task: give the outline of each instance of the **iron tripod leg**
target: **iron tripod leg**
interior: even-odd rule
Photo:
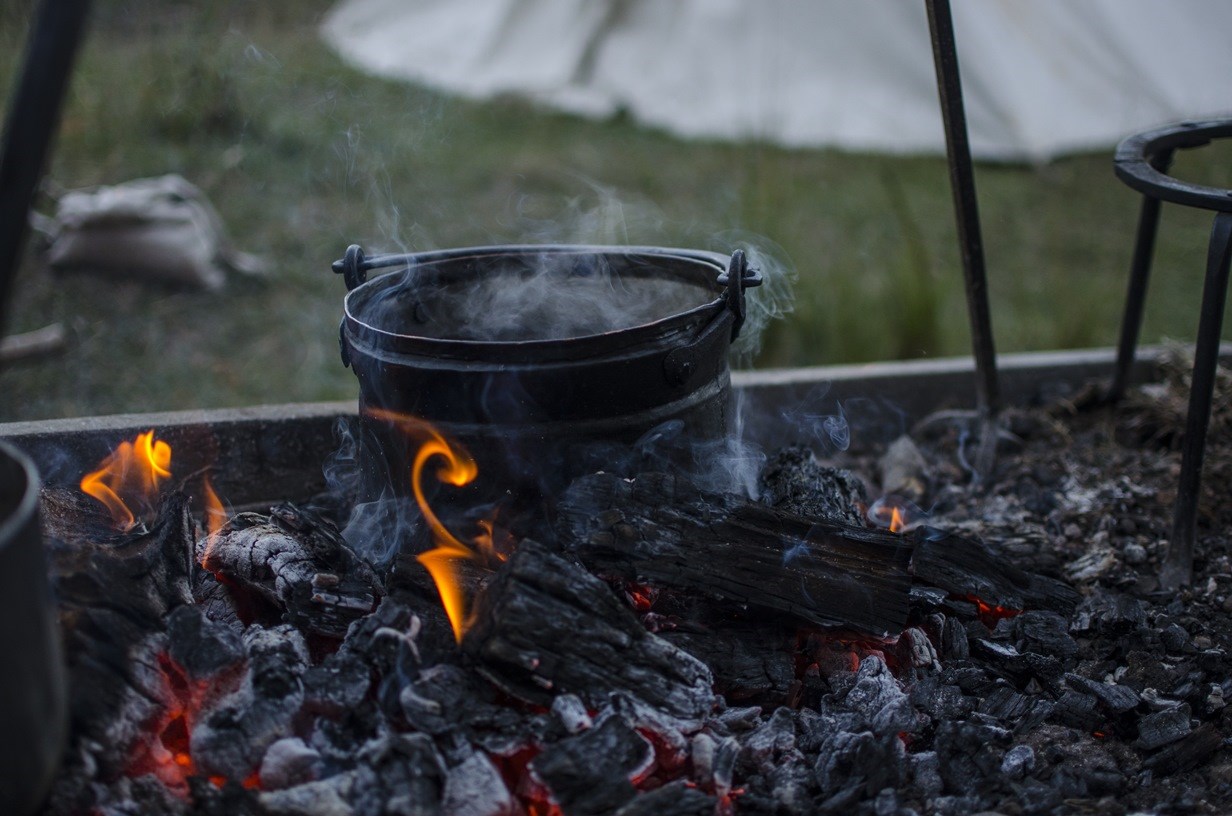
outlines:
[[[1232,213],[1220,212],[1215,216],[1208,251],[1208,256],[1183,446],[1180,478],[1173,510],[1173,519],[1169,547],[1160,575],[1161,588],[1173,591],[1192,582],[1196,531],[1196,521],[1206,438],[1210,417],[1232,253]]]

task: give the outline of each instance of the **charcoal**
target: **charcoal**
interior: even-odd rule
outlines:
[[[209,678],[228,668],[232,667],[245,657],[244,646],[240,633],[227,625],[209,620],[200,607],[193,605],[184,605],[176,608],[166,619],[169,655],[185,672],[188,677],[196,680]]]
[[[1224,740],[1217,727],[1211,723],[1206,723],[1179,740],[1172,743],[1144,761],[1144,767],[1159,773],[1168,774],[1192,769],[1204,761],[1223,746]]]
[[[645,739],[615,717],[609,717],[591,729],[547,747],[531,764],[532,771],[551,789],[553,798],[566,814],[582,816],[609,813],[619,808],[633,798],[636,792],[629,778],[647,769],[653,758],[651,747]]]
[[[459,764],[449,769],[445,780],[441,804],[442,812],[451,816],[514,816],[522,810],[508,789],[499,772],[489,759],[482,753],[472,753]]]
[[[317,515],[288,504],[272,507],[269,516],[242,512],[200,543],[201,562],[205,569],[229,579],[285,610],[286,619],[307,631],[336,638],[343,637],[351,623],[373,611],[384,592],[378,579],[366,562],[350,549],[332,523]]]
[[[398,734],[381,737],[366,744],[358,754],[359,766],[356,773],[356,791],[352,798],[356,816],[437,816],[442,813],[441,804],[444,781],[444,766],[430,737],[422,734]]]
[[[282,816],[288,812],[269,808],[265,804],[255,793],[244,788],[234,782],[229,781],[221,787],[201,776],[194,776],[187,779],[194,816],[265,816],[271,814]],[[341,812],[335,811],[295,810],[295,816],[341,816]]]
[[[1066,690],[1056,702],[1050,715],[1051,720],[1080,730],[1089,732],[1098,729],[1105,718],[1096,710],[1098,703],[1097,699],[1092,695],[1073,690]]]
[[[780,707],[764,723],[741,739],[741,750],[738,760],[738,766],[748,771],[769,775],[785,755],[796,749],[794,713],[789,709]]]
[[[308,661],[307,647],[297,628],[285,624],[269,629],[254,624],[244,635],[249,664],[248,672],[240,689],[222,701],[194,726],[191,738],[191,754],[204,774],[244,780],[256,768],[269,746],[291,732],[291,725],[303,702],[302,676]]]
[[[666,587],[786,615],[820,626],[844,627],[881,637],[898,634],[904,628],[909,610],[910,579],[906,569],[913,543],[908,537],[839,522],[802,516],[730,495],[701,492],[684,480],[661,474],[644,474],[631,481],[602,472],[576,480],[559,504],[559,539],[590,569],[635,583]]]
[[[789,813],[809,813],[812,809],[812,790],[814,786],[813,775],[809,767],[798,755],[787,757],[766,773],[767,786],[779,810]]]
[[[262,811],[273,816],[354,816],[354,810],[349,802],[355,785],[355,772],[343,772],[324,779],[305,783],[294,787],[273,791],[264,791],[258,795],[258,800]]]
[[[838,732],[823,743],[814,767],[815,780],[824,799],[820,807],[823,811],[847,806],[864,797],[871,797],[884,788],[899,784],[905,767],[905,753],[901,741],[895,736],[879,737],[868,731],[858,733]]]
[[[1159,634],[1162,645],[1171,653],[1184,653],[1191,650],[1191,643],[1190,636],[1185,628],[1176,623],[1170,623],[1162,628]]]
[[[927,492],[929,477],[929,468],[920,450],[910,436],[902,435],[892,442],[877,462],[883,493],[900,495],[914,502],[922,501]]]
[[[317,751],[309,747],[298,737],[287,737],[274,742],[266,752],[260,766],[259,773],[262,789],[267,790],[278,790],[292,787],[312,781],[318,777],[321,767],[321,756]]]
[[[954,720],[966,718],[975,708],[976,700],[963,694],[962,689],[955,685],[945,685],[939,677],[930,677],[923,680],[910,689],[911,705],[927,714],[934,720]]]
[[[689,751],[692,770],[692,779],[697,784],[708,786],[712,784],[714,763],[716,753],[718,746],[716,739],[708,733],[704,731],[696,734],[691,738]]]
[[[839,521],[862,527],[864,521],[860,508],[869,505],[863,482],[853,472],[821,465],[812,451],[802,446],[792,446],[781,450],[770,459],[763,468],[759,481],[761,501],[773,507],[804,516]]]
[[[999,685],[982,700],[977,709],[981,713],[1005,723],[1013,724],[1029,710],[1031,702],[1026,696],[1018,693],[1007,685]]]
[[[1101,590],[1084,599],[1075,611],[1070,629],[1074,633],[1091,633],[1109,636],[1124,634],[1143,628],[1147,625],[1146,608],[1142,601],[1128,596]]]
[[[561,694],[554,699],[551,706],[551,713],[567,734],[575,735],[592,727],[592,719],[581,699],[574,694]]]
[[[463,649],[478,663],[480,672],[500,688],[527,701],[550,705],[552,695],[562,692],[576,693],[592,707],[599,707],[612,692],[620,691],[670,715],[688,720],[700,720],[713,706],[712,677],[704,664],[656,636],[649,633],[601,580],[527,539],[495,575],[475,604],[475,623],[463,640]]]
[[[908,767],[912,790],[921,797],[928,799],[934,798],[940,795],[944,787],[944,783],[941,776],[939,757],[935,751],[925,751],[908,756]]]
[[[1188,736],[1192,732],[1190,711],[1187,705],[1176,708],[1155,712],[1141,717],[1138,721],[1138,737],[1134,745],[1143,750],[1152,751]]]
[[[949,594],[945,589],[916,584],[910,589],[910,599],[913,607],[924,610],[936,609],[945,605],[949,598]]]
[[[721,797],[726,797],[733,789],[735,767],[739,756],[740,748],[739,742],[733,738],[727,738],[720,742],[716,750],[713,762],[712,779],[715,794]]]
[[[1104,708],[1113,713],[1118,714],[1131,710],[1139,704],[1140,700],[1139,696],[1132,688],[1123,685],[1094,681],[1076,674],[1070,673],[1064,677],[1071,688],[1094,696]]]
[[[928,635],[921,628],[913,627],[904,631],[898,641],[895,652],[900,665],[911,670],[921,670],[935,671],[940,669],[940,662],[938,653]],[[910,672],[913,679],[915,671]]]
[[[762,721],[762,709],[758,706],[748,706],[744,707],[730,707],[719,713],[716,719],[721,723],[727,733],[738,733],[751,730],[760,725]]]
[[[412,681],[403,686],[400,696],[401,706],[407,722],[416,730],[436,736],[444,735],[463,725],[468,725],[490,713],[492,704],[483,699],[481,683],[474,675],[455,665],[443,664],[421,670]]]
[[[1000,772],[1012,780],[1020,780],[1033,771],[1036,764],[1036,759],[1034,751],[1029,745],[1019,744],[1009,749],[1003,757]]]
[[[1052,700],[1035,698],[1027,700],[1027,709],[1014,724],[1014,732],[1019,735],[1028,734],[1051,717],[1056,706]]]
[[[843,696],[842,702],[863,717],[875,734],[882,736],[912,730],[915,722],[915,715],[908,698],[882,659],[875,656],[870,656],[861,661],[854,686]]]
[[[716,801],[704,793],[681,782],[675,782],[646,793],[639,795],[616,812],[613,816],[712,816],[716,811]]]
[[[941,763],[940,772],[948,791],[971,791],[984,789],[989,779],[999,772],[1004,755],[1004,748],[1010,741],[1011,733],[1001,728],[968,721],[947,721],[939,724],[935,736],[935,747]]]
[[[965,659],[970,655],[969,640],[966,632],[959,620],[947,616],[942,633],[942,645],[941,656],[945,659]]]
[[[1022,651],[1037,652],[1055,656],[1063,659],[1072,657],[1078,653],[1078,644],[1069,634],[1067,621],[1055,612],[1031,610],[1017,616],[1009,621],[1001,621],[1012,625],[1014,636],[1019,639],[1018,647]]]
[[[704,632],[678,631],[661,632],[660,637],[705,663],[713,675],[716,691],[732,702],[752,700],[763,703],[785,701],[795,679],[795,669],[792,657],[794,633],[785,634],[779,627],[724,626],[721,630]]]
[[[303,677],[305,710],[329,716],[336,716],[357,706],[367,696],[371,682],[370,669],[358,656],[350,652],[336,652],[319,665],[308,668]]]

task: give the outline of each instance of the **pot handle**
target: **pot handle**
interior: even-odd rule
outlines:
[[[763,279],[759,269],[749,267],[745,252],[739,249],[733,252],[726,271],[716,280],[727,287],[723,298],[726,306],[717,313],[694,339],[668,353],[664,361],[664,373],[669,382],[675,385],[684,385],[701,366],[703,360],[711,357],[727,322],[731,323],[727,342],[735,341],[746,319],[745,288],[762,285]]]
[[[737,338],[746,318],[745,288],[761,286],[764,279],[759,268],[749,266],[745,251],[737,248],[733,252],[726,271],[717,278],[718,284],[726,286],[725,299],[734,319],[731,331],[731,341]]]
[[[352,244],[347,249],[343,258],[334,262],[331,267],[334,273],[343,275],[347,290],[351,291],[367,281],[367,273],[366,258],[363,250],[359,244]]]

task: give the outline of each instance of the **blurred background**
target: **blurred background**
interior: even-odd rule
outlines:
[[[176,173],[200,187],[213,203],[234,246],[266,260],[264,276],[232,275],[220,291],[199,291],[114,277],[53,272],[32,238],[17,279],[7,331],[22,332],[59,322],[68,332],[61,352],[8,364],[0,372],[0,421],[96,414],[354,398],[356,382],[339,361],[337,329],[345,286],[329,265],[353,242],[372,252],[516,242],[558,241],[687,246],[720,250],[751,244],[785,280],[795,275],[794,309],[768,328],[751,366],[772,367],[961,355],[970,347],[945,157],[779,146],[754,137],[681,139],[618,108],[586,119],[503,93],[477,101],[362,72],[325,44],[320,27],[334,0],[97,0],[74,75],[39,209],[51,215],[61,191]],[[1111,146],[1058,158],[980,162],[977,177],[998,352],[1114,345],[1140,199],[1113,177]],[[1207,214],[1165,207],[1142,340],[1193,339],[1211,218]],[[0,9],[0,101],[7,110],[34,3],[9,0]],[[1232,187],[1232,149],[1218,144],[1180,157],[1173,174],[1200,183]],[[733,43],[716,42],[712,59],[727,60]]]

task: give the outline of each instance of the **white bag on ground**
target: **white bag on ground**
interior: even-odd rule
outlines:
[[[157,282],[214,290],[224,286],[227,270],[247,274],[262,274],[265,264],[260,258],[235,250],[227,240],[221,220],[200,189],[176,174],[67,193],[60,198],[55,218],[49,228],[48,260],[53,269],[94,271]]]

